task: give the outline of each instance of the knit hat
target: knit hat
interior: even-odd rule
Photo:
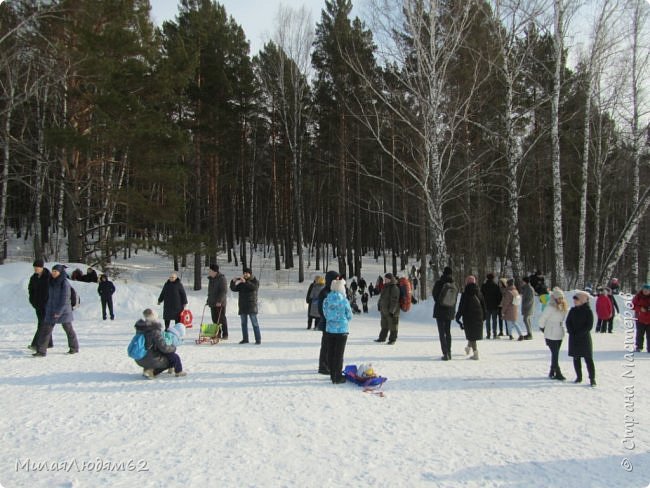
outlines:
[[[452,275],[453,273],[452,268],[448,266],[443,269],[443,275]]]
[[[157,314],[154,310],[148,308],[143,311],[143,318],[146,320],[156,321],[158,319],[158,315]]]
[[[33,263],[33,267],[40,267],[40,268],[44,267],[44,260],[42,259],[35,259]]]
[[[580,303],[588,303],[590,299],[590,295],[586,292],[581,290],[577,290],[574,295],[580,298],[579,299]]]
[[[338,272],[334,271],[335,270],[331,270],[326,273],[325,278],[325,283],[326,287],[330,286],[333,281],[337,279],[339,275]]]
[[[650,290],[650,283],[647,283],[643,285],[642,289],[645,290]]]
[[[345,285],[346,283],[344,279],[335,279],[337,280],[333,280],[330,286],[331,291],[337,292],[341,293],[345,295]]]
[[[389,280],[393,279],[393,274],[391,273],[386,273],[384,277]]]
[[[475,276],[471,275],[470,275],[466,277],[465,283],[466,285],[471,284],[476,284],[476,280]]]
[[[209,267],[210,270],[214,272],[219,272],[219,266],[216,264],[211,264]]]
[[[247,273],[252,275],[252,269],[248,267],[244,267],[242,270],[243,273]]]
[[[559,299],[564,297],[564,292],[558,287],[554,287],[551,293],[552,297],[555,299]]]
[[[62,274],[65,273],[66,266],[62,264],[58,264],[52,267],[52,269],[53,271],[57,271]]]

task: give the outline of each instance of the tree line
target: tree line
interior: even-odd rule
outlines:
[[[175,265],[193,265],[195,290],[201,287],[201,267],[224,259],[250,265],[255,252],[272,258],[276,269],[295,268],[302,283],[307,268],[318,269],[335,257],[340,274],[361,276],[361,256],[371,255],[396,274],[414,261],[437,274],[448,264],[460,274],[496,272],[519,277],[536,269],[549,273],[554,284],[579,287],[618,276],[629,290],[650,279],[649,224],[647,217],[650,138],[648,85],[650,64],[649,7],[644,0],[597,0],[584,5],[568,0],[370,0],[370,19],[351,18],[351,0],[326,0],[315,26],[306,9],[280,8],[273,22],[274,36],[252,57],[245,32],[217,1],[180,0],[176,18],[157,27],[151,21],[149,0],[17,0],[0,4],[0,144],[2,148],[0,195],[0,237],[4,263],[9,232],[33,243],[35,256],[107,266],[117,254],[128,257],[139,248],[154,248],[173,257]],[[583,21],[582,48],[571,44],[577,17]],[[422,294],[430,287],[423,272]]]

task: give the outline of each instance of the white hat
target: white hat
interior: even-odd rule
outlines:
[[[345,294],[345,285],[346,283],[344,279],[336,279],[331,282],[330,289],[333,291]]]

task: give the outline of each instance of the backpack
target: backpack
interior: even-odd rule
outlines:
[[[400,291],[400,297],[399,301],[401,310],[407,313],[410,309],[412,304],[412,289],[410,281],[405,277],[400,278],[398,283]]]
[[[147,353],[147,350],[145,346],[145,338],[144,334],[140,333],[136,333],[131,340],[127,348],[127,352],[129,357],[135,360],[139,360],[145,357]]]
[[[458,292],[455,285],[449,282],[445,282],[442,286],[439,296],[438,302],[440,306],[449,307],[455,307],[457,299]]]
[[[78,294],[75,289],[71,286],[70,289],[70,297],[72,309],[74,310],[78,308],[80,304],[80,298]]]

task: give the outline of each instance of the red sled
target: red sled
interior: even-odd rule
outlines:
[[[190,310],[186,309],[184,309],[180,314],[179,319],[180,317],[180,322],[187,328],[192,328],[193,326],[192,322],[193,320],[193,316]]]

